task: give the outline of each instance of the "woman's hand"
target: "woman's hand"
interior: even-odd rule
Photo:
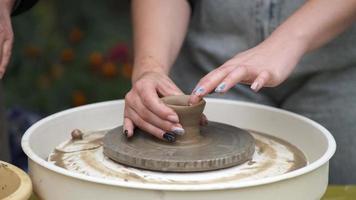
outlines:
[[[170,108],[165,105],[160,99],[159,97],[183,94],[181,90],[174,84],[166,74],[158,72],[146,72],[136,79],[131,90],[126,94],[125,99],[124,124],[124,134],[130,137],[133,135],[134,125],[145,131],[161,139],[164,139],[169,142],[174,142],[175,140],[176,134],[181,135],[185,133],[182,127],[179,123],[178,115]]]
[[[11,12],[14,0],[3,0],[1,1],[0,2],[0,78],[2,78],[6,70],[6,66],[7,66],[10,60],[13,42],[13,34],[11,22]]]
[[[253,48],[238,54],[218,68],[202,78],[196,87],[190,100],[192,104],[198,102],[200,98],[208,94],[213,91],[220,93],[224,93],[236,84],[239,83],[251,84],[251,89],[257,92],[264,86],[271,87],[277,86],[285,80],[291,73],[303,54],[318,48],[332,39],[342,32],[354,22],[356,18],[356,0],[327,1],[321,0],[314,0],[308,1],[276,29],[265,41]]]
[[[179,119],[176,113],[161,101],[159,97],[166,96],[183,94],[176,85],[169,79],[167,75],[177,56],[183,42],[188,26],[191,11],[189,3],[185,1],[139,0],[132,0],[132,13],[134,49],[134,66],[132,78],[133,86],[129,93],[126,96],[125,100],[124,133],[129,136],[133,136],[134,125],[159,138],[172,142],[175,140],[175,134],[183,134],[184,131],[179,123]]]
[[[292,72],[304,52],[304,48],[300,45],[303,43],[293,42],[287,43],[283,42],[278,39],[270,38],[253,48],[238,54],[226,62],[218,68],[212,71],[200,80],[193,92],[190,101],[191,104],[195,104],[204,96],[214,91],[218,93],[224,93],[234,86],[239,83],[251,84],[251,89],[257,92],[264,86],[271,87],[275,87],[284,81]]]

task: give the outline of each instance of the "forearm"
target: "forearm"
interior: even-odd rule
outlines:
[[[154,71],[160,72],[168,74],[170,68],[177,56],[183,42],[189,21],[190,11],[189,3],[184,0],[132,0],[134,43],[134,69],[132,79],[133,82],[145,72]]]
[[[340,0],[336,1],[320,0],[309,0],[272,33],[268,40],[280,41],[286,45],[290,44],[299,48],[304,53],[320,47],[334,38],[352,24],[356,18],[356,0]]]
[[[0,10],[8,12],[7,14],[11,14],[11,13],[15,0],[1,0],[0,2],[0,6],[2,9]]]

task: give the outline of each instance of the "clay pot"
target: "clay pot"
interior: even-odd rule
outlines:
[[[200,131],[200,120],[204,109],[206,104],[205,100],[202,100],[198,103],[194,105],[189,105],[188,103],[190,95],[179,95],[177,96],[173,96],[163,97],[162,100],[165,104],[174,110],[178,115],[180,124],[182,125],[185,132],[184,136],[182,137],[177,138],[177,142],[193,142],[200,139],[201,138]]]
[[[2,161],[0,161],[0,199],[5,200],[25,200],[30,198],[32,191],[32,184],[30,179],[28,175],[20,169],[12,165]]]
[[[226,124],[215,122],[211,122],[205,126],[200,126],[200,121],[206,102],[202,100],[196,104],[190,106],[188,103],[190,96],[183,95],[165,97],[161,99],[164,104],[171,108],[178,114],[179,122],[186,132],[182,135],[176,135],[175,142],[167,142],[159,140],[143,130],[137,129],[135,131],[134,137],[129,140],[122,135],[122,127],[118,127],[108,132],[103,139],[103,144],[104,154],[111,159],[119,163],[142,169],[157,171],[172,172],[196,172],[216,170],[231,167],[242,164],[251,159],[255,150],[255,142],[253,137],[248,131]]]

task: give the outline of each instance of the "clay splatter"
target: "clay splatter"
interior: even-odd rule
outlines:
[[[84,133],[82,140],[71,140],[66,141],[57,147],[48,158],[49,162],[73,172],[75,172],[98,178],[128,182],[135,182],[161,184],[204,184],[224,182],[236,182],[256,180],[279,175],[298,169],[307,165],[307,161],[303,153],[293,145],[283,140],[266,134],[250,131],[256,141],[255,152],[251,160],[237,166],[225,169],[198,173],[165,173],[152,171],[142,170],[126,166],[116,163],[103,155],[103,149],[101,140],[106,131]]]

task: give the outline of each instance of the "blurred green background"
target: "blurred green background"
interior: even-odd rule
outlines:
[[[41,0],[34,8],[23,14],[13,18],[13,25],[15,40],[12,59],[4,79],[5,96],[7,108],[19,107],[44,116],[68,108],[94,102],[123,98],[130,86],[130,78],[132,67],[130,12],[130,1],[123,1],[107,0],[103,1],[65,0],[58,1],[52,0]]]

